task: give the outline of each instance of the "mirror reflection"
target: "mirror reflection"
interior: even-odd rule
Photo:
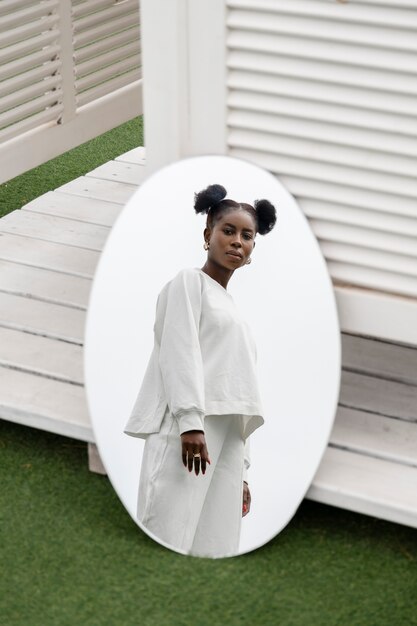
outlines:
[[[262,545],[278,533],[291,518],[309,486],[327,443],[336,408],[340,381],[340,336],[333,290],[317,241],[293,198],[271,174],[251,164],[233,158],[212,156],[187,159],[165,168],[148,179],[127,204],[109,236],[95,276],[87,319],[85,350],[85,372],[87,395],[97,444],[108,474],[124,505],[140,527],[160,543],[184,554],[216,558],[236,555]]]

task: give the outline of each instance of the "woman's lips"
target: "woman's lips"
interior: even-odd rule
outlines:
[[[226,254],[232,257],[240,260],[241,258],[242,260],[242,255],[241,255],[238,253],[227,252]]]

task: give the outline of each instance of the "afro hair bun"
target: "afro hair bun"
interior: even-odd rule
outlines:
[[[207,188],[194,195],[194,208],[196,213],[208,213],[209,209],[213,206],[221,201],[225,198],[227,193],[224,187],[218,184],[214,184],[207,187]]]
[[[273,228],[276,222],[276,212],[275,208],[269,201],[264,199],[254,201],[254,207],[256,211],[257,215],[258,223],[258,231],[260,235],[264,235],[270,232]]]

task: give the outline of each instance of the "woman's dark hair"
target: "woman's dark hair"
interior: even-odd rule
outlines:
[[[256,200],[253,206],[246,203],[239,203],[229,199],[225,199],[227,193],[225,188],[221,185],[217,184],[207,186],[207,188],[195,194],[194,199],[194,209],[196,213],[207,213],[207,224],[212,227],[225,211],[235,209],[243,209],[251,214],[255,222],[257,232],[262,235],[269,233],[273,228],[276,222],[276,211],[274,206],[266,199]]]

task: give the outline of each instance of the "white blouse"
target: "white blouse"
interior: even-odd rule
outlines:
[[[135,437],[145,437],[152,432],[158,432],[167,404],[173,417],[178,420],[180,433],[190,430],[204,430],[204,415],[238,414],[242,420],[242,434],[245,439],[257,428],[264,423],[262,406],[258,388],[256,370],[256,347],[249,326],[241,317],[231,295],[215,280],[199,268],[184,268],[166,284],[158,295],[154,328],[154,346],[140,390],[124,432]]]

